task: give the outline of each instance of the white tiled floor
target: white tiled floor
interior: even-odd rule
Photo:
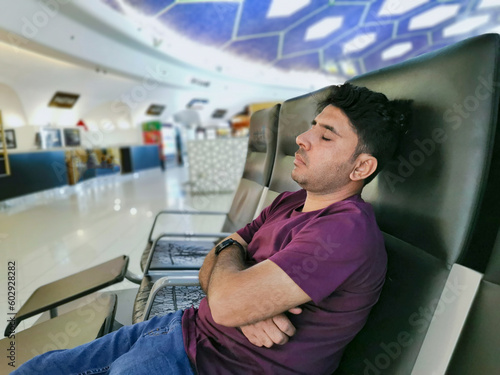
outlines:
[[[0,209],[0,312],[7,323],[7,261],[15,261],[17,266],[16,304],[17,310],[37,287],[125,254],[130,257],[129,270],[140,275],[139,261],[146,243],[148,234],[157,211],[167,208],[193,210],[214,210],[228,212],[233,194],[190,195],[186,169],[173,167],[162,173],[158,168],[133,175],[102,177],[79,184],[75,187],[67,187],[5,202]],[[161,221],[159,227],[164,231],[179,233],[195,231],[220,231],[223,217],[175,217],[170,216]],[[113,288],[128,288],[136,286],[126,280]],[[22,329],[27,327],[35,320],[33,319],[18,327]]]

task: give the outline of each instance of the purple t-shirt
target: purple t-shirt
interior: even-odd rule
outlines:
[[[311,297],[312,301],[301,306],[304,311],[298,315],[286,314],[296,328],[296,334],[284,345],[275,345],[270,348],[253,346],[238,328],[225,327],[214,322],[206,299],[202,300],[199,309],[192,308],[185,311],[183,317],[183,335],[188,356],[200,374],[331,374],[338,366],[343,350],[364,325],[370,310],[378,299],[385,277],[387,259],[382,235],[376,223],[371,205],[363,201],[358,194],[317,211],[301,212],[306,196],[305,189],[293,193],[287,192],[282,194],[251,223],[237,232],[248,244],[249,263],[257,263],[267,259],[271,260],[285,272]]]

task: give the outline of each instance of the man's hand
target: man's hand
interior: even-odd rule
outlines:
[[[270,349],[274,344],[283,345],[288,342],[289,338],[295,334],[296,330],[287,316],[283,313],[282,313],[275,316],[256,323],[247,325],[240,327],[241,331],[250,342],[254,345],[260,347],[264,346]],[[287,310],[293,314],[300,314],[303,310],[298,307]]]

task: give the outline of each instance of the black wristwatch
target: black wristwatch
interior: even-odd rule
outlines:
[[[244,256],[245,257],[246,256],[246,252],[244,248],[240,243],[235,240],[231,238],[230,238],[218,244],[215,248],[215,254],[216,256],[220,254],[220,252],[224,250],[226,248],[232,245],[236,245],[237,246],[241,249]]]

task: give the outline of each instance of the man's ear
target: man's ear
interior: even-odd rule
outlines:
[[[350,175],[350,180],[356,181],[363,180],[367,178],[377,170],[378,163],[376,158],[369,154],[363,153],[358,156],[355,163],[355,167],[352,171]]]

